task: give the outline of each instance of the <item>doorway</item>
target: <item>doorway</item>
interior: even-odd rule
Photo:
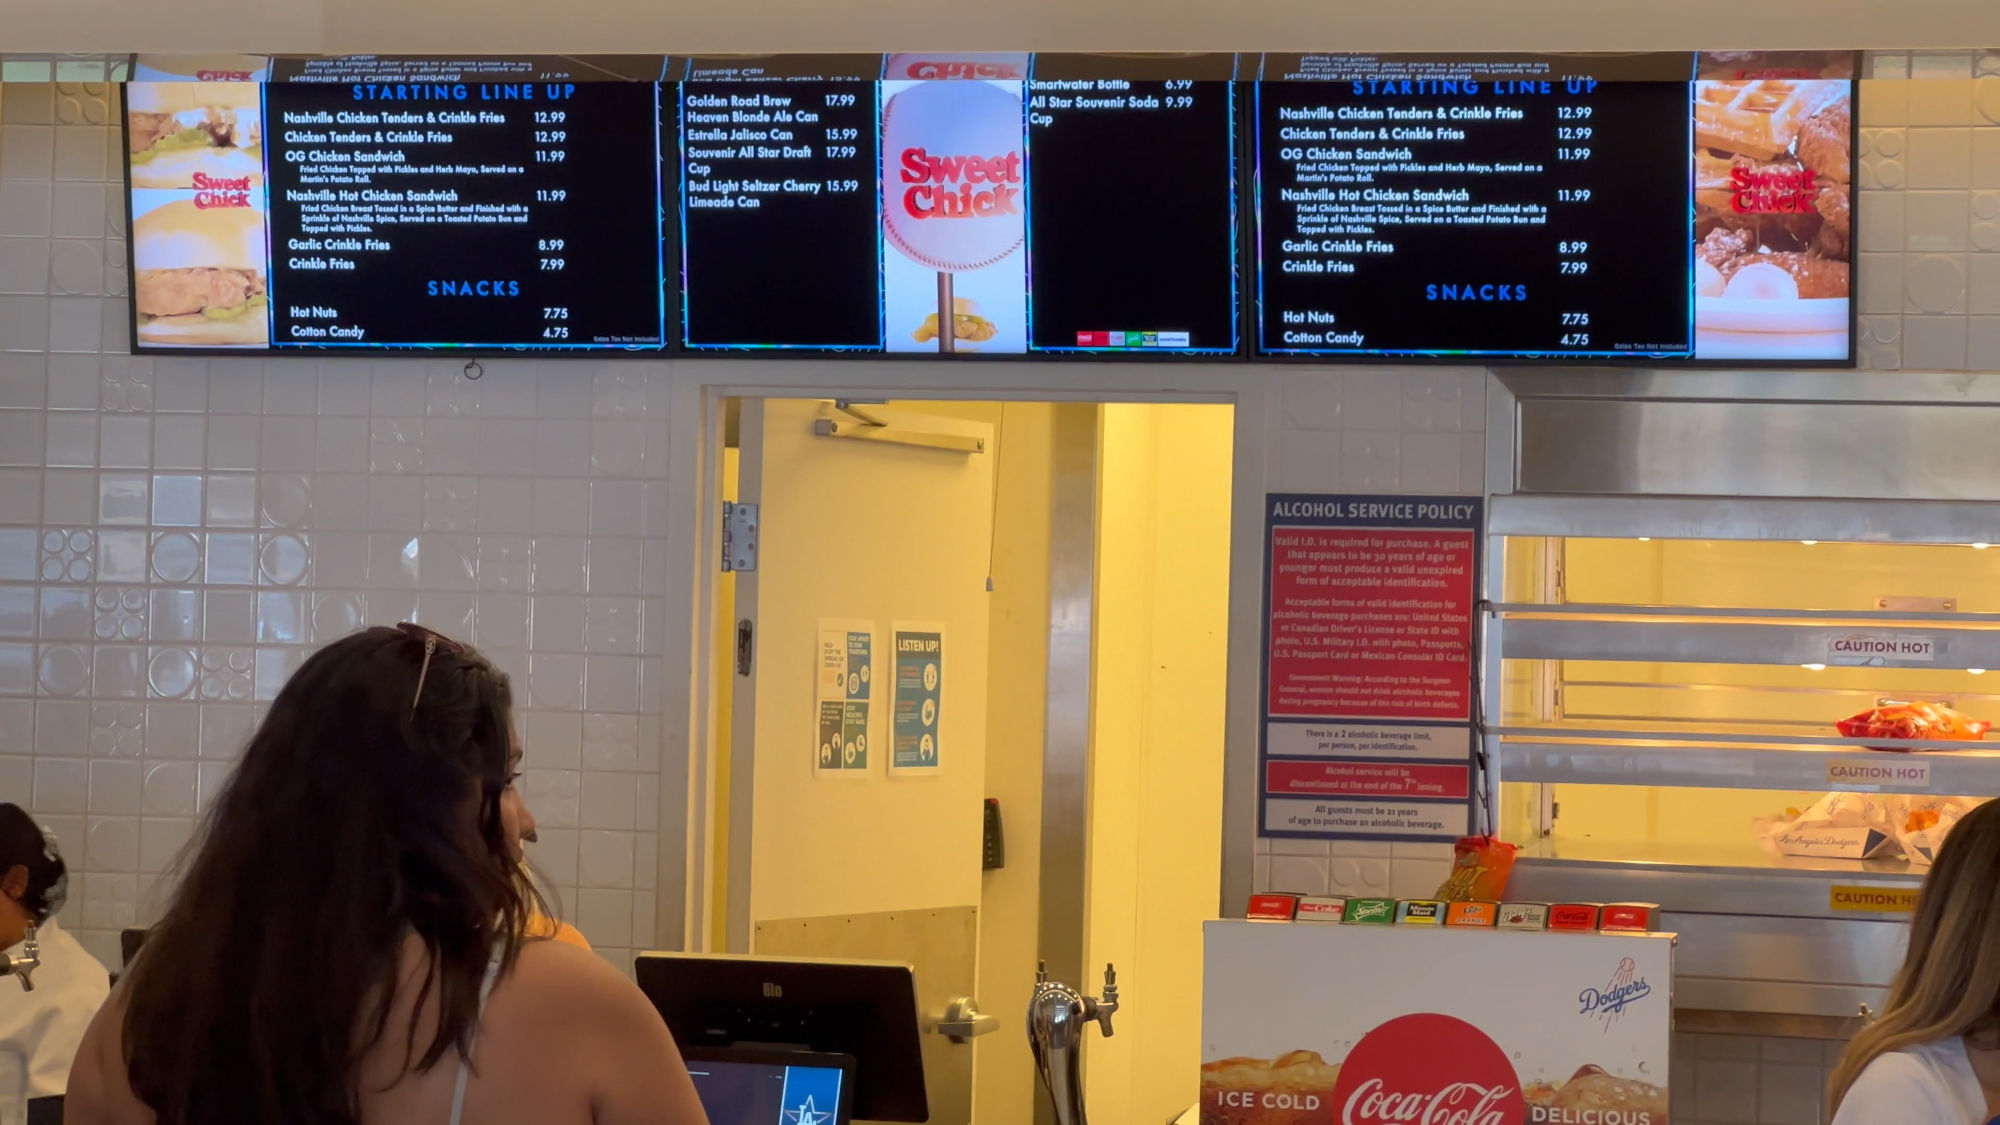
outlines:
[[[1198,1074],[1201,923],[1218,913],[1233,407],[1223,403],[851,402],[767,398],[725,404],[716,506],[731,505],[731,551],[755,528],[754,566],[714,576],[706,797],[692,846],[707,915],[698,932],[711,951],[908,958],[908,948],[926,949],[918,979],[937,977],[999,1019],[998,1030],[965,1046],[926,1044],[934,1122],[1006,1125],[1048,1119],[1021,1020],[1037,964],[1093,995],[1114,962],[1125,999],[1114,1039],[1090,1038],[1084,1053],[1086,1101],[1099,1121],[1164,1122],[1193,1104]],[[815,948],[836,927],[880,927],[882,920],[930,935],[878,940],[879,951]]]

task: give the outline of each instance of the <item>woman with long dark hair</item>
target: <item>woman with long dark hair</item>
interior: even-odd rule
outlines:
[[[477,652],[416,625],[367,629],[311,656],[279,693],[218,798],[167,911],[86,1039],[70,1081],[70,1125],[493,1125],[523,1121],[549,1125],[701,1125],[705,1120],[684,1064],[659,1016],[632,984],[595,956],[565,943],[529,937],[531,919],[547,911],[520,864],[520,836],[533,828],[514,786],[519,759],[508,678]]]
[[[56,922],[67,896],[67,868],[54,840],[20,806],[0,802],[0,1125],[16,1125],[41,1119],[42,1113],[59,1105],[78,1045],[109,991],[109,976],[103,965]],[[27,940],[31,934],[36,938],[32,951]]]
[[[1990,801],[1964,816],[1951,830],[1923,886],[1912,923],[1907,955],[1881,1015],[1852,1039],[1834,1073],[1829,1096],[1835,1125],[1976,1125],[2000,1121],[2000,801]]]

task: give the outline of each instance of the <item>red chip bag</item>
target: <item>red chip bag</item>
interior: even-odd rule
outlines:
[[[1950,708],[1930,703],[1914,702],[1886,704],[1839,721],[1836,726],[1842,737],[1857,738],[1952,741],[1980,741],[1992,724],[1986,721],[1973,719]],[[1893,752],[1905,751],[1910,748],[1874,746],[1869,748]]]
[[[1493,837],[1463,837],[1455,845],[1453,870],[1436,894],[1438,900],[1448,902],[1486,901],[1497,902],[1504,900],[1506,887],[1518,850],[1516,846]]]

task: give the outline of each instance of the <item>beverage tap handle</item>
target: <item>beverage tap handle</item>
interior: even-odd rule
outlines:
[[[24,991],[34,991],[32,974],[40,965],[37,927],[32,923],[27,926],[23,941],[23,955],[6,957],[0,965],[0,975],[14,975],[18,977]]]
[[[1109,1038],[1114,1035],[1113,1017],[1119,1008],[1119,991],[1116,981],[1115,966],[1107,964],[1103,994],[1101,999],[1090,1001],[1087,1017],[1098,1024],[1104,1037]]]

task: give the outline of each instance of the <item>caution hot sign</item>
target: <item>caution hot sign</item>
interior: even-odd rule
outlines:
[[[1830,909],[1836,912],[1847,912],[1901,914],[1913,913],[1918,899],[1919,891],[1915,888],[1874,887],[1836,884],[1830,888]]]

